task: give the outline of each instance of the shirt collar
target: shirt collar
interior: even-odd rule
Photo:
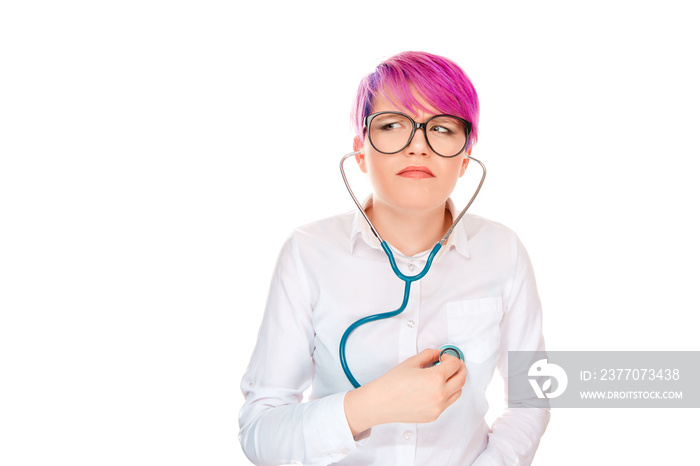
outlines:
[[[376,249],[382,249],[379,241],[372,231],[364,217],[359,211],[355,211],[352,223],[350,238],[350,254],[354,252],[356,245],[360,241],[369,246]],[[446,243],[438,254],[439,257],[443,252],[454,249],[464,257],[470,257],[468,245],[468,239],[464,222],[467,218],[463,217],[451,234]],[[455,216],[459,214],[452,199],[450,197],[445,204],[454,221]],[[371,194],[362,204],[364,209],[370,206],[372,202]]]

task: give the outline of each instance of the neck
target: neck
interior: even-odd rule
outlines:
[[[408,211],[396,209],[380,202],[374,202],[366,208],[366,213],[383,239],[406,256],[411,256],[430,249],[443,237],[452,224],[452,218],[445,204],[432,209],[416,211]]]

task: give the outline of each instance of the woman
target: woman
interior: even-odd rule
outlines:
[[[407,307],[400,315],[357,328],[346,344],[347,363],[361,387],[355,389],[343,372],[337,351],[345,328],[362,317],[396,309],[405,285],[395,276],[378,241],[359,212],[337,216],[297,229],[284,245],[277,264],[257,344],[241,386],[246,399],[240,417],[240,441],[248,457],[257,464],[355,464],[360,465],[529,464],[550,416],[545,408],[510,409],[489,428],[483,417],[488,409],[484,394],[496,367],[506,376],[508,350],[543,350],[540,305],[530,261],[518,238],[504,226],[467,213],[435,257],[430,273],[412,285]],[[363,209],[380,235],[391,245],[400,272],[411,276],[423,269],[432,246],[445,235],[457,213],[449,196],[468,165],[478,128],[478,97],[466,74],[449,59],[421,52],[404,52],[385,61],[360,83],[354,112],[356,161],[371,181],[373,192]],[[439,346],[448,343],[462,349],[464,361],[446,355],[437,366]],[[302,394],[311,385],[310,401],[302,403]],[[509,400],[527,407],[528,400]]]

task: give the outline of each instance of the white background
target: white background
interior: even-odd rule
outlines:
[[[238,385],[254,344],[277,251],[293,227],[353,208],[337,172],[338,157],[351,150],[350,106],[358,81],[383,59],[402,50],[425,50],[452,58],[468,72],[482,100],[480,141],[472,153],[486,163],[490,175],[472,211],[514,228],[530,251],[545,311],[545,337],[550,350],[699,350],[697,286],[700,281],[698,157],[699,112],[698,17],[690,1],[486,2],[403,2],[226,2],[222,1],[4,2],[0,10],[0,459],[1,465],[247,464],[237,440],[237,414],[243,400]],[[669,409],[569,410],[555,410],[534,464],[539,465],[685,464],[697,455],[696,410]]]

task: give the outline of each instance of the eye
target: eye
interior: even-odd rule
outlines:
[[[382,123],[379,127],[378,129],[385,131],[389,131],[395,129],[399,129],[401,126],[401,124],[397,122],[388,122],[386,123]]]
[[[389,132],[403,130],[411,126],[406,118],[401,115],[391,114],[383,114],[385,115],[380,115],[374,119],[371,125],[373,129],[384,132]]]
[[[464,133],[464,128],[461,121],[449,116],[439,116],[430,121],[428,129],[431,132],[441,136],[449,136],[458,135]]]
[[[453,131],[446,127],[441,125],[435,125],[430,127],[430,131],[445,134],[449,134],[453,133]]]

